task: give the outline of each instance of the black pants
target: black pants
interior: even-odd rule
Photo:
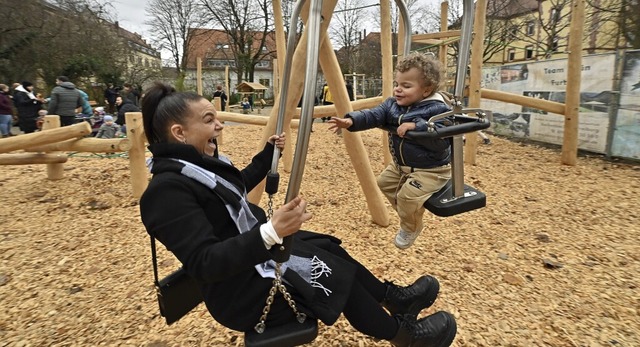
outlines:
[[[343,310],[343,315],[355,329],[364,334],[379,339],[390,340],[396,335],[398,328],[398,324],[395,318],[391,317],[381,305],[386,293],[386,285],[378,279],[365,267],[349,255],[347,251],[337,244],[333,244],[327,251],[348,261],[354,264],[357,268],[354,281],[345,306]],[[271,324],[278,325],[284,324],[292,320],[293,316],[290,309],[284,299],[280,296],[273,304],[268,319],[267,325]],[[304,313],[312,315],[309,311]]]

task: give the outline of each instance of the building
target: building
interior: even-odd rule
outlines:
[[[227,31],[216,29],[190,29],[189,35],[188,52],[185,73],[185,88],[196,89],[198,60],[201,62],[203,95],[212,95],[216,85],[221,85],[228,90],[230,96],[235,93],[236,86],[243,82],[253,82],[258,83],[268,88],[265,92],[265,98],[273,98],[274,68],[273,64],[276,54],[275,32],[269,32],[265,39],[265,45],[261,46],[263,32],[250,32],[246,34],[244,40],[253,43],[245,46],[244,53],[238,51]],[[238,66],[243,61],[242,56],[246,57],[245,61],[255,61],[253,73],[245,67],[251,63]],[[228,70],[228,80],[224,80]],[[253,76],[253,78],[246,78],[246,76]],[[239,78],[238,71],[242,72]]]

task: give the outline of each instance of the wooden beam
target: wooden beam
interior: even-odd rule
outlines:
[[[565,104],[547,100],[534,98],[506,92],[481,88],[481,97],[484,98],[498,101],[507,102],[520,105],[534,108],[549,112],[556,113],[562,115],[565,113]]]
[[[82,137],[91,133],[91,126],[86,122],[82,122],[73,125],[42,130],[42,131],[0,139],[0,153],[6,153],[16,150],[58,142],[74,138]],[[52,119],[46,117],[54,117],[58,118],[58,116],[46,116],[44,125],[46,129],[47,122]]]
[[[99,153],[120,152],[128,151],[131,147],[131,143],[129,139],[125,138],[101,139],[97,138],[84,138],[80,139],[73,139],[55,143],[48,144],[40,146],[30,147],[23,150],[30,152],[43,152],[66,151],[84,152]]]
[[[452,37],[458,37],[462,34],[460,30],[451,30],[449,31],[443,31],[432,33],[420,34],[412,35],[412,40],[413,42],[417,42],[421,40],[436,39],[440,39]],[[476,19],[477,21],[477,16]]]
[[[68,156],[65,154],[29,153],[10,153],[8,154],[0,154],[0,165],[16,165],[39,164],[65,163],[68,159]]]

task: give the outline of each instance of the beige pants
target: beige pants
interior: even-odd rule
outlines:
[[[424,202],[434,193],[441,189],[451,177],[451,169],[450,165],[443,166],[429,169],[413,169],[409,167],[391,164],[377,177],[377,183],[379,188],[397,212],[400,219],[400,228],[405,231],[410,232],[416,232],[422,230],[423,226],[422,218],[425,210],[423,206]]]

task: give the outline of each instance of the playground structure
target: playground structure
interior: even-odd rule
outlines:
[[[383,65],[383,95],[350,102],[334,51],[327,34],[329,23],[337,0],[325,1],[313,15],[325,18],[311,37],[306,29],[297,46],[291,45],[285,49],[284,42],[284,28],[278,18],[282,18],[280,1],[276,0],[274,4],[277,49],[279,58],[291,54],[290,79],[284,80],[284,58],[277,61],[277,91],[282,90],[269,118],[245,115],[229,112],[219,112],[221,120],[264,126],[263,135],[258,144],[259,148],[275,131],[281,107],[285,110],[282,129],[287,132],[293,128],[304,128],[305,118],[297,120],[303,114],[311,114],[313,118],[341,115],[356,110],[374,107],[387,97],[392,95],[393,68],[392,63],[390,0],[381,0],[381,41]],[[0,140],[0,154],[22,149],[32,153],[6,154],[0,155],[0,165],[47,164],[48,177],[53,180],[62,178],[62,164],[68,159],[59,151],[112,152],[129,151],[133,197],[139,197],[146,187],[147,174],[144,162],[144,137],[140,113],[127,114],[128,133],[126,139],[107,140],[84,138],[87,123],[58,129],[59,123],[52,115],[46,118],[43,132]],[[471,55],[468,91],[470,108],[477,108],[481,97],[533,107],[565,116],[562,156],[562,164],[575,165],[577,156],[577,132],[580,80],[582,24],[584,20],[584,0],[578,0],[573,4],[566,104],[480,88],[480,76],[482,65],[482,55]],[[389,224],[387,212],[381,194],[377,191],[374,176],[359,134],[347,132],[343,134],[345,145],[367,201],[369,210],[375,223],[384,226]],[[320,64],[328,84],[334,94],[334,105],[313,107],[315,84],[304,85],[305,67],[309,70],[315,67],[313,62]],[[465,17],[475,16],[473,24],[475,35],[472,43],[470,37],[460,39],[470,43],[472,51],[481,51],[483,39],[487,1],[479,0],[474,7],[472,2],[464,2]],[[406,39],[398,42],[398,51],[400,56],[408,53],[411,44],[410,25],[402,20],[406,15],[401,17],[399,36]],[[476,151],[476,133],[468,133],[464,158],[466,163],[474,164]],[[412,37],[417,42],[457,36],[464,34],[463,30],[419,35]],[[314,16],[309,17],[310,2],[302,2],[300,6],[300,17],[309,27]],[[291,171],[293,151],[289,148],[284,152],[283,159],[285,171]],[[258,201],[264,188],[264,182],[248,195],[253,202]],[[320,53],[314,57],[309,57],[308,50],[315,41]],[[457,75],[456,87],[461,88],[465,82],[465,73]],[[442,3],[443,28],[446,28],[447,2]],[[305,90],[303,107],[295,109]],[[390,156],[385,152],[385,163],[390,162]],[[441,49],[441,60],[445,50],[443,45]]]

